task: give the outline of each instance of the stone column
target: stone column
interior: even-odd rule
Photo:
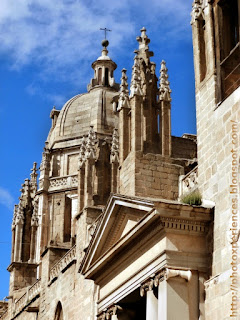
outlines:
[[[15,231],[15,239],[14,258],[14,262],[21,262],[22,248],[23,227],[24,223],[24,218],[23,209],[21,205],[22,204],[19,204],[16,219],[15,226],[16,224]]]
[[[85,175],[85,163],[82,163],[81,167],[79,167],[78,180],[78,200],[79,198],[78,212],[79,212],[83,209],[84,205],[84,193]]]
[[[191,319],[190,316],[191,312],[190,312],[188,296],[188,286],[182,281],[178,282],[171,279],[175,277],[179,277],[183,279],[187,282],[191,280],[192,274],[190,270],[188,271],[169,269],[167,268],[159,273],[154,280],[154,285],[158,287],[158,320],[166,320],[177,319],[180,313],[182,319],[187,320],[198,320],[198,315],[191,315]],[[181,294],[178,293],[181,292]]]
[[[130,101],[131,105],[131,150],[134,151],[142,151],[143,149],[143,135],[142,124],[143,120],[142,113],[143,106],[142,97],[137,95],[134,95],[131,99]]]
[[[32,213],[31,224],[31,235],[30,252],[30,257],[28,262],[30,263],[34,263],[36,260],[36,250],[37,238],[38,220],[38,201],[36,201],[34,205],[33,214]]]
[[[92,206],[93,204],[93,168],[95,163],[95,159],[94,159],[88,158],[90,159],[87,159],[85,167],[85,176],[84,191],[85,195],[84,196],[84,206]]]
[[[129,116],[130,108],[121,108],[121,110],[119,112],[119,147],[120,145],[119,152],[120,164],[124,161],[128,154],[130,150],[130,133],[129,126],[130,118]]]
[[[152,279],[142,285],[140,289],[140,295],[143,296],[146,292],[146,320],[158,320],[158,300],[153,291],[153,281]]]
[[[12,241],[11,256],[11,262],[15,261],[14,260],[15,243],[16,225],[16,220],[18,209],[18,205],[15,205],[14,207],[14,211],[12,225]]]

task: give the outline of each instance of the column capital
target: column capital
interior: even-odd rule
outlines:
[[[140,290],[140,294],[142,298],[145,294],[145,292],[153,290],[154,281],[155,280],[151,279],[147,281],[141,285]]]
[[[100,314],[97,316],[97,320],[106,320],[104,319],[108,320],[112,318],[112,316],[116,316],[118,310],[122,310],[122,308],[118,305],[113,305],[109,307]]]
[[[167,269],[164,269],[159,273],[155,276],[154,281],[154,285],[157,286],[159,285],[159,283],[165,280],[168,281],[170,278],[179,276],[184,279],[188,281],[190,281],[192,276],[192,272],[189,270],[184,270],[165,268]]]

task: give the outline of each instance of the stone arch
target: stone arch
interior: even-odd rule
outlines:
[[[59,301],[56,308],[54,320],[64,320],[63,315],[63,311],[61,302]]]

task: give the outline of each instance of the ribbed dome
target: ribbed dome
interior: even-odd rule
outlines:
[[[118,94],[114,89],[99,87],[87,93],[77,95],[66,102],[59,114],[55,126],[50,130],[48,140],[50,148],[56,148],[66,146],[66,142],[69,146],[71,145],[78,144],[77,138],[79,138],[83,135],[88,133],[91,124],[96,132],[104,134],[111,133],[115,125],[115,118],[112,105],[112,98]],[[75,140],[75,144],[72,140]]]

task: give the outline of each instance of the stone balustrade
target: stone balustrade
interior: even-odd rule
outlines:
[[[60,272],[61,272],[66,269],[68,265],[69,265],[74,261],[76,260],[76,245],[75,245],[52,267],[50,271],[49,278],[50,283],[59,276]]]
[[[28,287],[27,292],[16,301],[13,309],[14,315],[18,314],[24,307],[38,295],[40,294],[41,286],[41,281],[40,279],[36,281],[32,286]]]
[[[76,175],[71,175],[73,176],[68,176],[58,177],[50,178],[49,181],[49,190],[55,190],[68,188],[77,187],[78,181],[78,176]]]
[[[6,310],[0,317],[1,320],[7,320],[8,318],[8,310]]]
[[[189,193],[197,189],[198,185],[198,166],[197,166],[192,170],[188,173],[188,174],[180,176],[179,181],[179,197],[180,199],[182,195]]]
[[[28,300],[30,301],[35,298],[39,293],[40,295],[41,287],[41,281],[39,280],[37,281],[29,288],[27,294],[28,292]]]

